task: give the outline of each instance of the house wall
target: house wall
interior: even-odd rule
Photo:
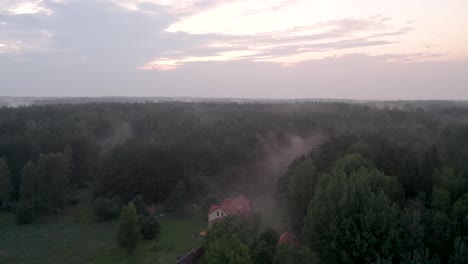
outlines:
[[[208,218],[208,222],[210,222],[218,218],[222,218],[227,216],[227,215],[222,209],[218,209],[214,211],[209,214]]]

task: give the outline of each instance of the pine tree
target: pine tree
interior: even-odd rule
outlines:
[[[178,212],[182,212],[185,208],[186,204],[187,206],[189,196],[187,190],[186,186],[183,180],[181,180],[177,185],[172,193],[168,198],[166,202],[166,206],[169,211]]]
[[[4,159],[0,159],[0,202],[2,207],[6,209],[7,202],[10,200],[13,189],[10,179],[10,174],[7,163]]]

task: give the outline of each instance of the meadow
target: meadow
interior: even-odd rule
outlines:
[[[72,207],[68,207],[61,215],[42,216],[35,222],[28,225],[18,225],[15,221],[15,215],[11,213],[0,213],[0,264],[27,263],[35,264],[76,263],[93,263],[97,264],[112,263],[162,263],[174,263],[179,255],[201,245],[202,241],[193,239],[192,235],[201,231],[206,226],[203,215],[196,214],[182,218],[171,216],[159,217],[162,230],[159,241],[140,241],[134,253],[129,255],[117,246],[116,239],[117,220],[99,223],[94,220],[90,204],[85,203]]]

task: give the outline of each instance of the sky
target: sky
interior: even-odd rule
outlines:
[[[93,96],[144,96],[266,98],[327,98],[397,100],[435,99],[468,100],[468,0],[462,0],[322,0],[54,0],[0,0],[0,96],[42,96],[46,97]]]

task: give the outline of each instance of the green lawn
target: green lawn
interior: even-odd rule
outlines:
[[[45,263],[50,264],[61,263],[152,263],[174,263],[178,255],[201,245],[201,241],[192,239],[192,234],[201,230],[206,226],[202,216],[194,215],[184,218],[171,217],[169,216],[160,218],[162,230],[160,241],[140,241],[135,253],[129,256],[116,246],[116,221],[97,223],[93,221],[89,204],[84,203],[75,207],[67,208],[61,215],[42,217],[32,224],[20,226],[15,223],[15,216],[10,213],[0,213],[0,263],[26,263]]]

